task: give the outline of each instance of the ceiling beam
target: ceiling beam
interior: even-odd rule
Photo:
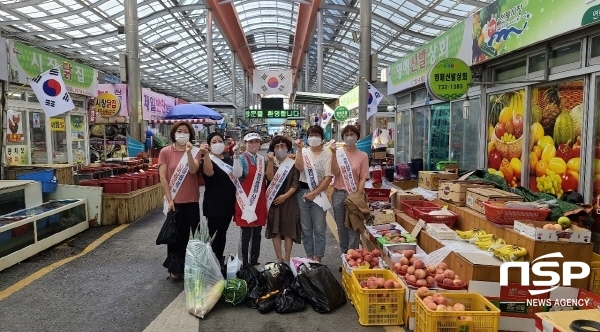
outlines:
[[[311,4],[299,4],[299,12],[297,18],[294,41],[294,45],[300,47],[294,47],[292,53],[290,67],[293,71],[293,78],[292,80],[294,87],[297,83],[297,78],[300,72],[300,69],[303,64],[306,51],[312,41],[313,33],[315,26],[316,16],[320,6],[321,6],[321,0],[313,0]]]
[[[251,82],[254,67],[255,67],[253,58],[249,47],[243,47],[247,45],[246,37],[233,3],[221,3],[217,0],[203,0],[206,7],[212,11],[215,23],[229,45],[231,52],[235,53],[240,64],[249,77]]]

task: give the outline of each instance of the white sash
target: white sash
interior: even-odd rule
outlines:
[[[295,161],[289,158],[285,158],[287,159],[282,163],[280,165],[276,173],[274,174],[273,179],[270,184],[266,189],[267,205],[267,210],[269,210],[273,202],[291,170],[294,165]]]
[[[189,168],[187,152],[184,152],[170,180],[169,185],[171,196],[173,200],[174,200],[189,170]],[[163,212],[166,216],[169,210],[169,206],[168,201],[165,194],[164,199]],[[194,157],[200,152],[200,149],[196,147],[191,148],[191,153]]]
[[[245,206],[249,205],[247,197],[240,183],[238,178],[234,176],[233,171],[233,167],[224,162],[220,159],[212,154],[210,154],[210,159],[222,170],[226,173],[234,185],[236,189],[236,200],[241,209],[244,210]]]
[[[257,220],[258,218],[256,214],[256,207],[259,200],[261,188],[264,180],[265,166],[265,162],[263,156],[256,154],[256,164],[257,170],[254,176],[251,189],[247,199],[248,203],[242,210],[242,219],[247,221],[249,224]]]
[[[316,169],[314,167],[314,162],[311,153],[304,149],[302,155],[304,163],[304,170],[308,183],[310,190],[313,191],[317,188],[320,182]],[[326,212],[331,206],[329,200],[325,194],[322,192],[316,196],[313,202],[320,206]],[[326,151],[322,151],[322,153],[327,153]]]
[[[336,150],[336,157],[340,170],[340,176],[341,176],[346,189],[349,193],[353,193],[357,191],[356,181],[355,181],[354,177],[348,157],[344,149],[342,148]]]

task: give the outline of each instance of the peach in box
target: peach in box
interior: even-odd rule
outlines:
[[[571,226],[570,231],[566,230],[559,231],[555,230],[543,229],[544,225],[548,224],[548,222],[530,221],[515,221],[514,226],[514,231],[523,235],[536,241],[555,242],[588,243],[591,241],[591,233],[589,230],[573,225]]]

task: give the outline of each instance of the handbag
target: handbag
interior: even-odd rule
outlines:
[[[167,245],[175,243],[177,238],[177,232],[176,217],[177,211],[172,210],[167,213],[167,217],[157,237],[156,241],[156,245],[166,244]]]

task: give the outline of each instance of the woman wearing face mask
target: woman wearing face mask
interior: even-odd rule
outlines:
[[[295,161],[295,166],[300,173],[300,185],[297,193],[297,197],[301,212],[302,242],[304,246],[307,257],[320,262],[324,255],[326,242],[326,212],[331,206],[326,195],[326,191],[331,182],[332,177],[331,168],[331,154],[328,150],[324,150],[322,145],[324,134],[322,127],[318,126],[312,126],[307,130],[308,142],[310,149],[303,149],[302,144],[302,140],[298,139],[295,142],[297,149]]]
[[[281,136],[277,136],[271,141],[270,148],[271,152],[268,155],[268,161],[266,173],[267,180],[270,181],[266,191],[267,199],[268,217],[266,231],[266,238],[272,240],[276,255],[279,262],[284,262],[289,264],[291,257],[291,253],[293,242],[301,243],[302,230],[300,224],[300,212],[298,201],[294,195],[299,187],[299,171],[294,167],[295,163],[293,159],[288,158],[292,147],[292,143],[287,137]],[[285,256],[283,256],[281,246],[282,240],[284,240]]]
[[[221,263],[225,264],[223,255],[226,242],[226,234],[235,211],[236,188],[230,176],[233,175],[233,160],[229,157],[223,155],[225,147],[223,137],[220,133],[214,132],[208,136],[207,141],[210,145],[206,144],[202,144],[200,148],[204,155],[200,170],[203,176],[205,184],[205,193],[203,205],[204,216],[206,216],[209,233],[211,237],[216,233],[215,237],[211,245],[214,253]]]
[[[183,270],[182,262],[185,258],[185,253],[189,237],[190,231],[195,231],[200,220],[199,195],[198,179],[196,174],[199,169],[201,155],[199,149],[194,147],[190,141],[194,139],[194,131],[192,125],[186,122],[181,121],[174,124],[170,133],[170,138],[174,143],[170,146],[163,148],[160,152],[158,160],[160,180],[166,200],[165,206],[166,210],[177,210],[176,221],[178,230],[176,242],[167,246],[168,255],[167,259],[163,264],[168,270],[172,279],[179,279]],[[174,180],[183,175],[183,182]],[[179,164],[188,166],[180,170]],[[172,187],[170,182],[175,183]]]
[[[331,170],[335,177],[333,183],[334,191],[332,197],[332,202],[335,220],[337,225],[340,247],[343,254],[349,249],[358,249],[360,237],[360,233],[356,232],[354,227],[351,225],[346,226],[346,198],[351,194],[364,195],[364,186],[369,177],[369,164],[368,155],[356,148],[356,143],[360,136],[359,130],[353,125],[348,125],[342,129],[342,135],[345,147],[337,151],[335,143],[330,146],[333,155],[331,163]]]
[[[236,198],[237,202],[235,209],[235,223],[242,229],[241,244],[241,249],[243,262],[248,263],[254,266],[259,266],[258,260],[260,253],[261,234],[262,228],[266,223],[267,216],[266,193],[266,181],[265,176],[266,166],[266,162],[264,157],[258,154],[261,144],[261,138],[259,134],[251,131],[244,136],[245,146],[245,151],[240,155],[237,145],[234,149],[234,157],[233,172],[234,176],[238,178],[244,193],[238,193]]]

